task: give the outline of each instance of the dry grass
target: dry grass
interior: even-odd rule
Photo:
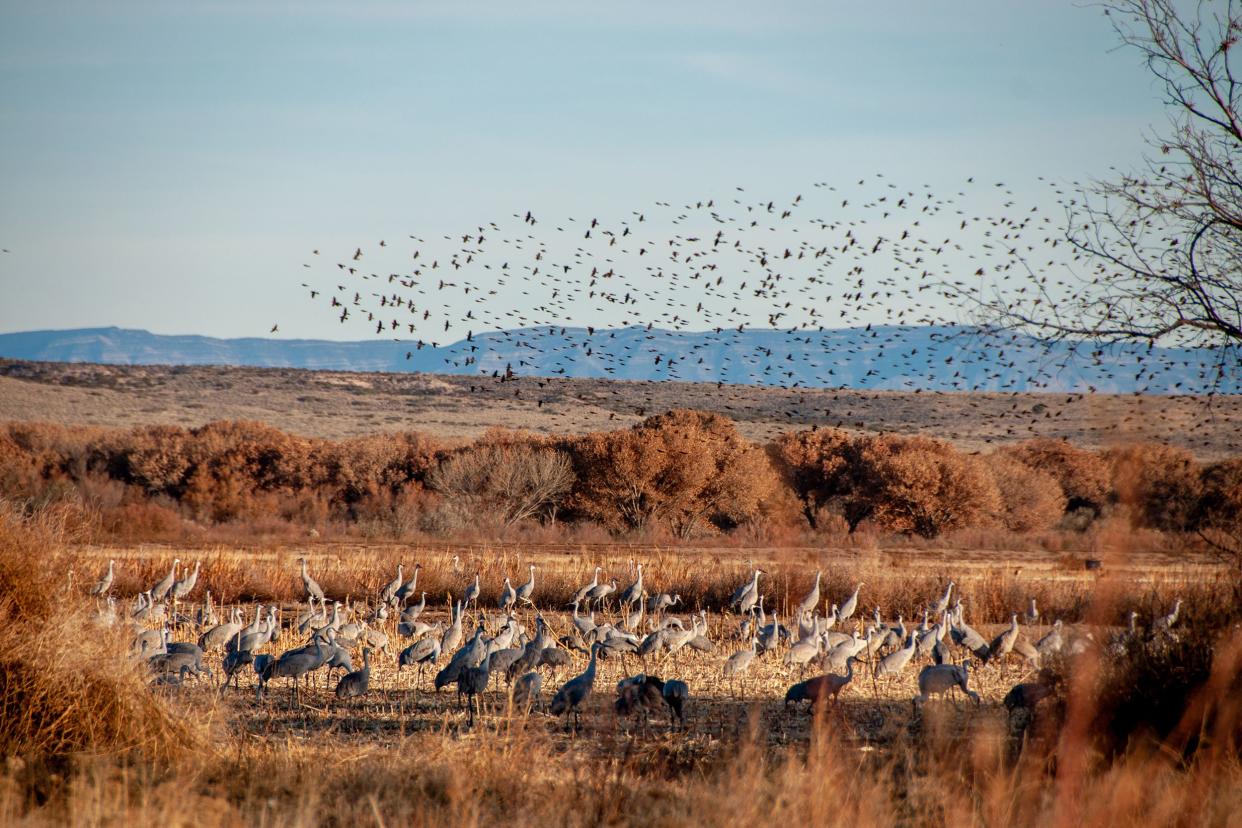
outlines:
[[[43,420],[75,425],[128,426],[151,424],[194,426],[220,419],[259,420],[295,434],[336,439],[385,431],[418,430],[444,440],[464,441],[496,426],[559,435],[613,429],[639,423],[645,415],[675,408],[690,408],[722,414],[736,421],[744,437],[764,443],[791,429],[840,424],[851,430],[920,434],[951,441],[962,449],[977,450],[1033,437],[1063,438],[1086,448],[1103,448],[1120,442],[1153,441],[1188,448],[1203,460],[1242,452],[1242,396],[1217,396],[1209,405],[1203,398],[1118,395],[1012,394],[977,393],[931,394],[813,389],[788,390],[703,383],[647,383],[526,377],[494,386],[469,376],[335,372],[248,368],[129,366],[0,361],[0,420]]]
[[[19,672],[25,682],[45,681],[45,707],[87,725],[70,744],[48,739],[60,723],[4,709],[6,766],[0,770],[0,823],[8,825],[394,825],[561,824],[736,825],[785,820],[819,825],[962,824],[1234,824],[1242,810],[1241,730],[1237,706],[1240,641],[1217,640],[1210,679],[1167,735],[1145,736],[1110,758],[1093,737],[1103,694],[1084,678],[1067,697],[1065,714],[1034,730],[1024,749],[1015,752],[1000,699],[1020,674],[1016,664],[972,676],[982,707],[935,701],[913,717],[914,670],[888,684],[856,678],[837,707],[815,716],[779,701],[797,674],[774,658],[760,659],[735,695],[718,674],[737,620],[714,611],[754,558],[771,571],[767,593],[784,603],[800,598],[824,552],[593,547],[573,549],[498,544],[451,548],[378,546],[254,549],[63,548],[54,528],[7,523],[0,537],[0,603],[13,617],[58,618],[44,631],[24,620],[0,647],[6,663],[28,668],[38,652],[62,654],[46,661],[51,680]],[[613,682],[640,669],[634,662],[604,661],[579,734],[537,712],[527,717],[508,710],[502,689],[486,694],[483,715],[471,729],[451,693],[434,694],[386,655],[377,660],[368,696],[342,704],[319,682],[291,706],[283,679],[262,702],[255,700],[253,675],[223,696],[208,682],[158,696],[124,660],[116,638],[95,635],[87,659],[104,685],[66,683],[92,604],[79,596],[109,555],[118,558],[117,594],[127,596],[162,575],[172,556],[204,560],[201,584],[219,600],[275,599],[287,605],[298,595],[295,557],[308,551],[315,576],[331,595],[371,596],[400,561],[422,562],[431,619],[444,618],[444,592],[458,593],[476,567],[484,577],[483,607],[493,604],[503,574],[522,579],[527,560],[540,566],[536,597],[555,630],[568,631],[567,615],[556,608],[599,561],[625,582],[628,558],[645,562],[651,589],[677,591],[706,608],[717,653],[684,653],[651,669],[689,683],[692,701],[687,731],[672,732],[656,717],[649,731],[610,712]],[[1121,569],[1119,557],[1102,583],[1022,555],[992,563],[892,561],[888,555],[854,550],[826,564],[825,593],[835,601],[864,579],[864,604],[915,610],[939,592],[946,577],[956,578],[981,632],[1035,593],[1045,611],[1087,621],[1102,635],[1129,605],[1149,616],[1176,593],[1186,596],[1186,623],[1235,624],[1239,607],[1211,568],[1178,567],[1154,572]],[[78,587],[64,589],[64,568],[73,567]],[[9,736],[9,722],[22,721],[20,741]],[[545,680],[545,699],[566,676]],[[189,641],[194,631],[181,627],[174,638]]]
[[[195,745],[202,734],[178,717],[175,711],[146,692],[144,671],[123,657],[128,641],[122,632],[100,628],[91,618],[89,606],[67,593],[63,574],[74,559],[61,548],[57,528],[40,521],[25,521],[0,501],[0,723],[0,755],[58,757],[79,753],[98,753],[166,760]]]

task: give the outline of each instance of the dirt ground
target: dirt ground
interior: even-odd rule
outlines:
[[[471,439],[492,426],[561,434],[620,428],[671,408],[686,407],[718,412],[735,420],[743,435],[761,442],[784,431],[816,425],[870,431],[917,433],[947,439],[970,451],[1034,436],[1061,437],[1092,448],[1133,440],[1154,440],[1188,448],[1204,460],[1242,452],[1242,396],[1214,398],[1051,394],[931,394],[762,388],[708,384],[519,378],[507,382],[450,375],[363,373],[220,367],[115,366],[0,361],[0,420],[34,420],[106,426],[169,424],[192,426],[219,419],[257,419],[296,434],[334,438],[394,430],[420,430],[449,441]]]

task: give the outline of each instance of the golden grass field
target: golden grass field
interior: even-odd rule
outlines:
[[[71,547],[45,560],[60,584],[67,566],[76,582],[91,583],[110,557],[118,561],[113,593],[125,599],[161,576],[175,557],[203,564],[199,585],[179,610],[189,613],[210,589],[217,604],[276,602],[286,629],[269,650],[276,653],[301,643],[288,628],[302,605],[297,558],[304,555],[329,596],[349,599],[360,615],[399,562],[423,564],[419,587],[429,591],[425,620],[447,620],[447,592],[459,596],[475,570],[482,574],[481,614],[492,616],[502,576],[524,581],[527,562],[537,565],[536,603],[558,636],[571,629],[563,603],[599,564],[626,586],[635,562],[645,562],[648,591],[681,592],[691,612],[705,606],[715,652],[684,651],[646,667],[654,675],[685,680],[692,692],[685,731],[671,727],[660,708],[646,725],[612,711],[615,682],[642,669],[636,661],[603,660],[578,732],[544,712],[514,710],[496,677],[472,728],[453,691],[430,692],[431,669],[417,688],[414,670],[397,671],[395,655],[407,642],[395,634],[395,617],[377,626],[390,634],[389,650],[374,657],[370,692],[360,700],[338,701],[321,673],[293,704],[287,680],[276,680],[259,701],[253,672],[243,670],[240,690],[221,691],[208,679],[157,693],[188,747],[161,764],[144,760],[143,738],[125,742],[120,764],[106,751],[78,755],[69,773],[57,765],[35,767],[12,755],[0,785],[0,819],[6,824],[312,825],[317,824],[493,824],[498,820],[560,824],[743,824],[775,818],[822,824],[1135,824],[1237,824],[1242,806],[1242,771],[1235,760],[1184,767],[1144,748],[1111,765],[1089,753],[1084,733],[1034,731],[1019,757],[1001,698],[1031,670],[1018,659],[971,674],[983,703],[977,708],[961,698],[931,701],[915,716],[916,668],[877,684],[860,672],[836,705],[814,714],[806,705],[784,706],[784,691],[801,676],[776,653],[758,659],[742,683],[732,687],[720,674],[723,660],[743,644],[735,639],[738,617],[717,610],[754,563],[770,572],[764,592],[779,611],[801,598],[818,567],[824,569],[824,599],[840,602],[859,580],[866,582],[855,621],[866,623],[875,604],[911,619],[954,578],[976,628],[990,637],[1002,618],[1036,596],[1047,620],[1058,617],[1107,638],[1130,607],[1149,617],[1183,595],[1191,618],[1213,606],[1230,587],[1229,574],[1205,561],[1177,565],[1141,555],[1127,562],[1120,549],[1100,576],[1046,554],[979,551],[959,559],[898,551],[501,544],[313,544],[275,547]],[[544,678],[543,702],[587,662],[577,654],[572,668]],[[127,690],[140,693],[146,679],[121,659],[109,669],[136,676]],[[175,628],[174,640],[194,641],[199,631],[186,625]],[[534,610],[523,609],[518,618],[532,630]],[[142,737],[157,742],[161,735],[148,723]],[[129,634],[104,632],[123,648]],[[1042,624],[1023,633],[1033,640],[1048,628]],[[479,614],[468,612],[464,628],[469,631]],[[207,660],[218,675],[220,654]]]
[[[1088,395],[971,393],[939,394],[718,386],[712,383],[648,383],[523,377],[506,383],[449,375],[365,373],[224,367],[115,366],[0,361],[0,420],[38,420],[73,425],[128,426],[143,424],[197,425],[220,419],[255,419],[300,435],[336,439],[381,431],[419,430],[441,439],[471,439],[492,426],[563,435],[618,428],[671,408],[689,408],[720,413],[733,419],[745,438],[763,442],[791,429],[838,424],[851,430],[914,433],[945,439],[970,450],[1037,436],[1065,438],[1083,447],[1098,448],[1129,441],[1157,441],[1187,448],[1204,460],[1242,452],[1242,397],[1193,398],[1095,394]]]
[[[1133,529],[1123,515],[1098,519],[1088,529],[1012,534],[991,528],[965,529],[933,539],[866,533],[789,536],[785,545],[745,532],[675,542],[539,527],[491,536],[488,529],[410,544],[295,528],[268,535],[246,522],[164,543],[78,542],[53,503],[41,511],[0,508],[0,825],[496,825],[750,825],[785,820],[821,825],[1242,825],[1242,658],[1236,571],[1175,534]],[[966,449],[1046,434],[1098,447],[1129,437],[1190,447],[1202,460],[1239,451],[1242,402],[1057,395],[914,395],[522,380],[484,394],[459,377],[205,368],[128,368],[0,364],[0,418],[118,426],[250,418],[306,435],[334,437],[412,428],[462,442],[496,424],[556,434],[616,428],[673,405],[722,411],[752,440],[818,421],[950,438]],[[378,624],[390,641],[374,660],[370,693],[340,702],[320,671],[295,704],[281,678],[258,700],[254,671],[242,670],[239,689],[219,689],[220,652],[207,655],[216,679],[155,688],[145,665],[128,654],[135,631],[125,620],[101,627],[89,588],[114,558],[119,613],[166,572],[174,558],[203,564],[198,586],[177,609],[191,615],[210,590],[217,610],[279,606],[282,637],[259,652],[279,653],[304,643],[291,626],[305,606],[297,559],[305,556],[318,583],[362,618],[398,565],[420,563],[427,621],[447,620],[447,604],[480,572],[482,614],[492,616],[504,576],[523,583],[529,563],[538,567],[534,601],[556,636],[571,631],[566,601],[598,565],[624,588],[643,562],[647,591],[681,594],[680,618],[705,610],[713,653],[690,650],[643,665],[633,658],[604,660],[577,732],[543,710],[514,710],[502,683],[493,683],[473,727],[452,690],[430,692],[433,672],[397,671],[396,617]],[[784,693],[802,672],[783,663],[784,650],[760,658],[736,685],[721,677],[724,659],[744,645],[726,599],[756,566],[764,568],[765,607],[785,618],[822,570],[824,609],[865,581],[854,623],[868,625],[874,609],[912,625],[953,579],[974,627],[990,638],[1035,597],[1043,620],[1021,634],[1034,642],[1055,618],[1106,647],[1134,610],[1146,627],[1181,597],[1187,643],[1211,639],[1211,680],[1191,693],[1160,739],[1142,729],[1119,749],[1105,738],[1113,677],[1108,656],[1057,665],[1063,680],[1023,739],[1016,739],[1002,699],[1013,685],[1036,674],[1018,657],[971,672],[979,707],[958,696],[913,709],[920,661],[895,680],[874,682],[865,668],[826,710],[784,705]],[[671,728],[662,708],[646,724],[613,711],[616,681],[643,670],[687,682],[690,692],[686,728]],[[1168,678],[1130,694],[1140,705],[1193,679],[1184,664],[1158,662]],[[588,661],[576,651],[570,668],[543,677],[543,703]],[[171,630],[175,641],[196,641],[200,630],[182,621]],[[533,609],[522,609],[518,618],[533,632]],[[615,606],[598,619],[617,621]]]

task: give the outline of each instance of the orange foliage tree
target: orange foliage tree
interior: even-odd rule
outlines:
[[[855,441],[846,431],[827,428],[786,432],[769,446],[769,453],[780,476],[800,502],[804,516],[812,529],[819,528],[819,515],[822,509],[836,507],[844,514],[848,523],[851,507],[855,505],[848,497],[854,492],[857,455]],[[858,522],[852,521],[851,528]]]
[[[570,504],[580,514],[616,530],[633,529],[661,523],[677,535],[685,538],[709,524],[726,529],[753,518],[778,481],[763,450],[740,437],[732,421],[717,414],[677,409],[651,418],[629,430],[585,435],[569,443],[578,481]]]
[[[1156,443],[1137,443],[1109,449],[1105,455],[1112,471],[1112,485],[1117,501],[1130,507],[1132,520],[1139,525],[1170,531],[1183,531],[1191,528],[1201,489],[1200,469],[1189,451]]]
[[[920,436],[881,435],[859,439],[858,486],[854,495],[866,508],[867,516],[883,529],[932,537],[949,530],[985,523],[1001,510],[1001,499],[995,483],[979,458],[959,453],[947,443]]]
[[[1002,449],[1001,453],[1012,457],[1031,468],[1048,473],[1059,483],[1066,499],[1066,510],[1086,509],[1098,515],[1109,500],[1111,488],[1109,466],[1098,453],[1074,446],[1064,439],[1036,438]]]

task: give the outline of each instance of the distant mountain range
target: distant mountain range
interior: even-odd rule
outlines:
[[[1208,349],[1117,347],[1093,353],[1084,348],[1072,356],[1067,345],[1016,335],[997,340],[965,327],[879,326],[817,332],[768,330],[687,332],[640,328],[600,330],[546,327],[484,333],[440,348],[383,340],[347,342],[256,338],[222,339],[192,335],[171,336],[114,327],[0,334],[0,359],[138,365],[227,365],[328,370],[487,374],[509,370],[521,375],[608,378],[640,381],[675,380],[740,384],[892,390],[1033,391],[1076,391],[1174,393],[1242,393],[1242,369],[1234,355],[1220,377],[1221,352]]]

